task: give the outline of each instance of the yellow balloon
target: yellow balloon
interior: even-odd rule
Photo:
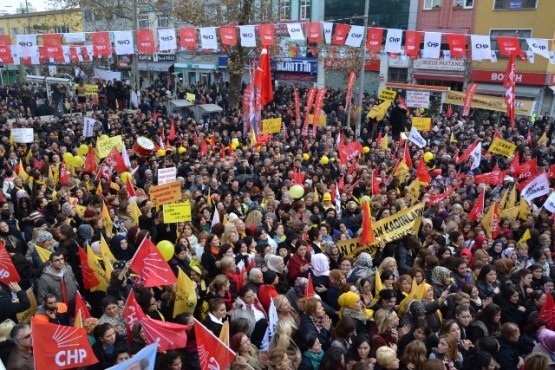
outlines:
[[[325,165],[329,163],[329,159],[328,157],[324,155],[324,156],[321,157],[320,162],[323,165]]]
[[[370,148],[368,146],[364,146],[363,149],[363,153],[367,154],[368,153],[370,152]]]
[[[66,163],[72,163],[73,158],[74,158],[73,154],[69,152],[65,152],[63,155],[63,159],[64,159]]]
[[[79,148],[78,150],[79,154],[83,155],[84,156],[88,154],[89,150],[89,146],[85,144],[82,144]]]
[[[186,151],[186,148],[181,146],[181,147],[178,148],[178,152],[179,154],[183,154],[186,153],[187,149]]]
[[[297,185],[290,186],[289,193],[293,199],[301,199],[304,194],[304,188],[300,185],[297,184]]]
[[[109,138],[109,136],[105,134],[104,134],[100,136],[99,139],[100,140],[108,140]]]
[[[75,168],[80,168],[84,165],[85,161],[84,161],[83,157],[79,156],[74,156],[72,160],[72,163]]]
[[[240,143],[238,139],[239,138],[233,138],[231,141],[232,144],[236,144],[238,147],[240,144]]]
[[[310,159],[310,155],[307,153],[303,153],[302,158],[303,156],[303,160],[308,161]]]
[[[163,241],[158,242],[157,247],[158,249],[165,261],[168,261],[173,257],[175,250],[174,244],[169,241],[165,240],[161,240]]]
[[[231,145],[232,149],[234,150],[238,149],[237,148],[240,144],[237,142],[232,142]]]
[[[126,183],[128,178],[130,181],[132,177],[131,173],[127,172],[122,172],[120,175],[120,179],[124,182]]]
[[[431,161],[434,157],[433,153],[429,152],[426,152],[423,157],[424,157],[424,161],[427,163]]]
[[[158,155],[161,156],[165,156],[166,152],[164,149],[159,149],[157,152]]]

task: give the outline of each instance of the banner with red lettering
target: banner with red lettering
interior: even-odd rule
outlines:
[[[309,43],[318,43],[322,42],[322,27],[320,22],[307,22],[305,25],[306,27],[308,39]]]
[[[422,32],[416,31],[405,31],[405,54],[414,59],[418,57],[420,49],[420,45],[422,37]]]
[[[182,48],[185,48],[196,49],[197,45],[197,38],[196,29],[192,27],[188,28],[180,28],[179,30],[180,44]]]
[[[13,64],[14,62],[11,50],[11,40],[9,35],[0,35],[0,58],[4,64]]]
[[[346,111],[348,111],[350,106],[351,100],[351,96],[352,88],[356,79],[356,75],[354,71],[351,71],[349,74],[347,89],[346,95],[345,110]]]
[[[43,41],[43,45],[45,49],[45,54],[47,58],[52,58],[58,62],[64,62],[64,58],[62,46],[62,34],[46,34],[42,36]]]
[[[137,31],[137,38],[138,54],[151,54],[156,51],[155,42],[153,32],[151,29],[141,29]]]
[[[306,110],[303,128],[302,131],[302,135],[304,136],[308,135],[309,116],[313,105],[316,94],[316,89],[312,88],[308,89],[307,97]]]
[[[263,46],[275,45],[275,29],[273,24],[261,24],[260,26],[259,24],[259,29],[260,39]]]
[[[504,180],[506,173],[506,171],[501,171],[497,170],[491,172],[478,175],[475,176],[475,183],[478,184],[482,184],[482,183],[495,186],[502,184]]]
[[[237,27],[233,26],[224,26],[219,28],[220,30],[220,37],[222,45],[226,45],[233,46],[237,44]]]
[[[326,88],[319,89],[316,98],[313,119],[313,136],[317,136],[316,135],[317,128],[319,124],[319,119],[325,95],[327,92]]]
[[[384,28],[369,28],[368,30],[366,43],[366,47],[372,56],[380,52],[382,47],[383,34]]]
[[[109,32],[94,32],[90,34],[93,47],[93,56],[96,58],[106,57],[110,57],[112,53],[111,50],[111,46]]]
[[[504,86],[506,90],[505,93],[505,101],[507,108],[507,117],[509,118],[511,129],[514,129],[515,121],[515,112],[516,90],[516,54],[512,54],[509,59],[506,70],[505,75]]]
[[[450,52],[451,57],[457,58],[461,58],[466,57],[466,35],[460,34],[447,34],[446,36],[449,44]]]
[[[70,48],[70,61],[74,63],[79,62],[80,60],[78,52],[78,47],[72,46]]]
[[[475,93],[477,89],[478,85],[477,83],[472,83],[468,85],[464,100],[464,103],[462,115],[463,117],[467,117],[470,113],[471,104]]]
[[[298,89],[294,86],[294,93],[295,109],[295,113],[296,117],[295,121],[297,125],[300,125],[301,123],[300,101],[300,98]]]
[[[344,45],[350,28],[350,25],[346,24],[335,24],[333,37],[332,42],[333,45],[340,45],[338,46]]]
[[[89,53],[90,48],[86,46],[82,46],[81,49],[81,53],[83,60],[87,62],[91,61],[92,56],[90,52]],[[94,51],[94,46],[93,48],[93,53]]]
[[[347,145],[342,145],[340,149],[339,147],[339,152],[340,160],[341,164],[346,164],[350,161],[356,158],[361,154],[363,153],[363,148],[362,144],[358,141],[353,141],[355,142],[352,142]]]
[[[0,241],[0,281],[7,285],[12,282],[18,282],[21,280],[16,268],[15,267],[9,253],[8,253],[6,249],[3,241]]]

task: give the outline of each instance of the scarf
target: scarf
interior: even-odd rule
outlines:
[[[318,369],[320,365],[320,363],[323,357],[324,353],[324,352],[322,349],[320,352],[316,354],[312,352],[308,351],[305,352],[305,356],[310,359],[312,365],[314,369]]]
[[[310,316],[311,320],[315,326],[318,331],[319,332],[323,327],[322,318],[317,318]]]
[[[366,322],[367,318],[364,312],[355,310],[345,307],[341,308],[341,313],[342,317],[350,317],[350,318],[364,322]]]

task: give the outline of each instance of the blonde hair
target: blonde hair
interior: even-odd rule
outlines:
[[[216,293],[224,287],[229,281],[227,276],[222,274],[219,274],[213,279],[208,288],[208,292]]]
[[[382,346],[377,349],[376,354],[376,360],[378,364],[379,365],[384,368],[386,368],[393,363],[393,362],[397,357],[396,351],[391,348],[386,346]]]
[[[222,271],[227,271],[230,266],[235,262],[235,259],[231,257],[225,256],[220,261],[220,267]]]
[[[376,324],[376,329],[379,334],[383,333],[387,330],[388,326],[392,320],[391,321],[392,317],[393,314],[397,315],[394,311],[390,311],[385,309],[380,309],[374,313],[374,320]]]
[[[12,329],[16,324],[15,322],[10,319],[8,319],[0,323],[0,342],[3,342],[10,338],[10,333]]]
[[[387,257],[383,259],[378,268],[378,273],[381,274],[385,269],[389,263],[394,262],[396,267],[396,270],[398,265],[396,260],[392,257]]]

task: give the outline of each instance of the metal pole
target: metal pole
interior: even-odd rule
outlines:
[[[357,102],[357,110],[360,109],[360,112],[357,112],[356,126],[355,131],[355,137],[359,137],[361,131],[362,109],[362,102],[364,90],[365,58],[366,60],[366,44],[368,24],[369,4],[369,0],[365,0],[364,21],[364,30],[362,43],[361,58],[361,64],[359,76],[359,92]]]
[[[136,51],[133,57],[132,70],[132,74],[134,78],[135,89],[138,96],[140,89],[140,81],[138,67],[138,52]],[[138,10],[137,7],[137,0],[132,0],[133,23],[133,36],[135,48],[138,48],[137,43],[138,18],[137,15]]]

